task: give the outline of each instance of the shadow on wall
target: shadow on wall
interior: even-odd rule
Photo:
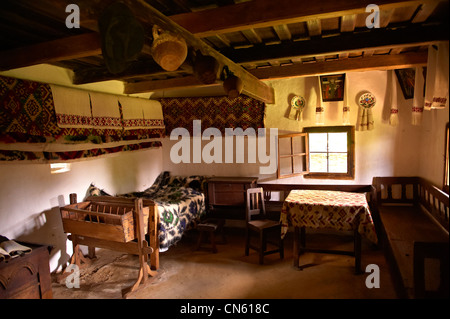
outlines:
[[[137,180],[136,176],[139,173],[136,166],[137,164],[134,162],[129,163],[129,165],[125,165],[123,159],[119,160],[113,156],[109,161],[111,188],[115,189],[117,194],[126,193],[132,191],[137,191]],[[125,157],[129,154],[124,154],[123,157]]]
[[[18,236],[15,239],[20,241],[52,246],[52,249],[50,253],[50,260],[58,258],[56,266],[53,261],[51,264],[51,271],[55,270],[59,270],[65,267],[67,262],[70,258],[67,252],[67,234],[64,233],[60,213],[60,207],[65,206],[64,197],[63,195],[58,195],[57,200],[60,206],[53,207],[40,213],[32,215],[27,219],[11,227],[21,229],[23,232]]]

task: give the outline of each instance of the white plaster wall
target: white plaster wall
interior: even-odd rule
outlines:
[[[4,71],[0,71],[0,75],[2,75],[20,79],[52,84],[56,84],[62,86],[71,87],[83,90],[94,91],[119,95],[123,95],[124,85],[122,81],[114,80],[99,82],[77,85],[73,84],[74,71],[68,69],[48,64],[39,64],[37,65]],[[134,94],[130,96],[145,98],[149,98],[151,94],[147,93],[143,93],[141,94]]]
[[[445,151],[445,131],[446,125],[449,121],[449,108],[441,110],[436,110],[424,111],[423,118],[423,129],[421,133],[420,140],[421,141],[420,148],[417,153],[419,154],[419,171],[418,175],[425,178],[441,189],[443,185],[444,179]]]
[[[72,252],[72,245],[63,231],[61,220],[59,213],[59,207],[69,204],[69,193],[76,193],[79,201],[82,201],[91,182],[113,194],[143,190],[151,185],[162,169],[162,150],[160,148],[120,154],[109,157],[88,160],[72,163],[70,172],[59,174],[50,174],[50,164],[22,164],[0,163],[0,234],[9,238],[38,243],[48,244],[54,247],[51,254],[50,267],[52,272],[68,260]]]
[[[356,131],[355,135],[356,143],[356,167],[354,180],[323,180],[298,177],[277,180],[275,174],[267,175],[259,174],[260,163],[252,164],[208,164],[204,163],[194,164],[174,164],[170,159],[170,150],[176,142],[164,139],[163,146],[164,169],[179,174],[185,173],[194,174],[236,176],[258,176],[262,182],[281,183],[311,183],[318,184],[322,183],[335,184],[339,183],[370,184],[374,176],[417,175],[419,171],[421,143],[421,132],[424,126],[411,126],[411,108],[412,100],[405,100],[398,85],[399,126],[395,127],[389,126],[390,102],[390,92],[387,71],[373,71],[371,72],[355,72],[347,73],[346,85],[349,85],[350,106],[351,110],[350,117],[350,125],[356,125],[358,114],[357,100],[363,91],[369,91],[375,95],[377,102],[373,110],[375,125],[372,131]],[[318,77],[302,77],[289,79],[268,81],[275,91],[275,104],[266,104],[266,113],[265,124],[267,128],[277,128],[280,134],[284,132],[301,132],[303,127],[315,126],[315,108],[318,102],[317,96],[318,82]],[[343,102],[324,103],[325,111],[325,126],[338,125],[342,125],[342,110]],[[300,95],[306,98],[307,106],[304,111],[302,123],[287,118],[291,98],[295,95]],[[203,141],[203,147],[210,142]]]

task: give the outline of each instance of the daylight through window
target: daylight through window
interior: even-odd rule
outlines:
[[[309,148],[309,174],[305,177],[322,178],[354,178],[354,128],[350,126],[338,126],[336,127],[317,127],[305,128],[305,132],[308,132]]]

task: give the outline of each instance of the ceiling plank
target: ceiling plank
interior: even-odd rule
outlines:
[[[416,23],[425,22],[428,18],[433,12],[436,8],[438,6],[439,2],[436,2],[432,3],[422,4],[419,9],[416,13],[412,20],[413,23]]]
[[[356,14],[351,14],[353,15],[345,15],[341,17],[341,28],[340,26],[341,32],[353,32],[355,28],[356,24]]]
[[[280,40],[283,41],[291,40],[292,36],[287,25],[278,25],[273,27],[275,32]]]
[[[357,58],[350,58],[342,60],[329,61],[301,64],[294,64],[289,66],[285,66],[266,68],[256,69],[249,71],[254,75],[261,79],[274,79],[289,78],[303,76],[313,76],[323,74],[327,74],[340,73],[350,71],[360,71],[383,70],[402,68],[407,68],[419,65],[426,65],[427,61],[427,51],[422,52],[418,52],[393,55],[373,56]]]
[[[41,0],[37,1],[29,0],[17,0],[16,2],[25,8],[31,9],[35,12],[60,21],[65,21],[68,14],[65,10],[68,4],[77,4],[79,8],[81,27],[93,31],[98,31],[98,27],[99,9],[115,1],[115,0],[88,1],[84,0],[79,0],[75,1],[71,0]]]
[[[254,29],[250,29],[246,30],[242,30],[243,35],[253,44],[259,44],[263,42],[261,38]]]
[[[388,25],[391,21],[394,11],[394,9],[389,9],[391,10],[381,10],[380,13],[380,28],[384,28],[388,26]]]
[[[332,0],[310,1],[299,4],[298,0],[259,0],[257,1],[249,1],[229,6],[170,16],[170,19],[199,37],[205,37],[222,33],[241,31],[245,29],[269,27],[275,25],[303,22],[315,19],[323,19],[340,17],[346,15],[365,13],[366,6],[374,2],[371,0],[360,0],[340,1]],[[433,3],[440,0],[424,0],[420,1],[412,0],[377,0],[377,4],[381,10],[387,11],[406,6],[418,6],[424,3]]]
[[[312,37],[320,36],[322,33],[322,31],[321,20],[317,19],[307,20],[307,25],[309,36]]]
[[[40,43],[20,48],[0,52],[0,70],[6,70],[29,66],[44,63],[49,63],[86,57],[89,56],[101,55],[101,42],[99,34],[94,32],[95,33],[88,33]]]

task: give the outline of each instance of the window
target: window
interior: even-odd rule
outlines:
[[[278,163],[277,178],[283,178],[303,175],[308,173],[308,159],[309,161],[308,152],[308,137],[306,133],[295,133],[278,136]]]
[[[305,177],[311,178],[344,179],[354,179],[354,139],[355,131],[353,126],[334,126],[332,127],[310,127],[303,129],[308,135],[309,147],[308,145],[309,163],[309,173]]]
[[[446,128],[446,137],[445,142],[446,140],[445,149],[445,159],[444,178],[444,182],[443,189],[448,195],[449,191],[450,174],[449,167],[449,123],[447,123]]]

